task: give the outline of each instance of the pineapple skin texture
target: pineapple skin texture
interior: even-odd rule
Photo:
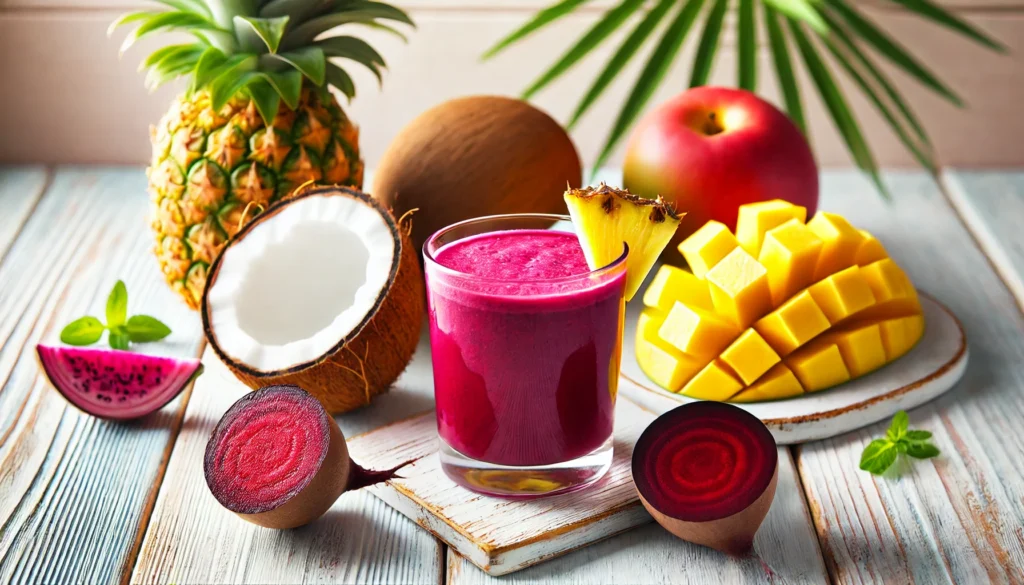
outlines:
[[[217,113],[212,108],[207,90],[178,98],[156,126],[151,127],[152,159],[147,171],[151,201],[151,225],[156,241],[154,252],[166,281],[191,309],[198,310],[209,268],[230,237],[271,204],[294,194],[296,189],[309,181],[362,188],[364,166],[359,156],[358,131],[328,91],[306,86],[294,111],[283,104],[269,129],[250,99],[237,95]]]

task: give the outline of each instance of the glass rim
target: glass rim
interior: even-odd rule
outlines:
[[[482,276],[464,272],[450,268],[438,262],[429,249],[430,245],[439,238],[455,229],[478,223],[516,219],[526,219],[564,221],[571,221],[571,216],[563,214],[543,213],[512,213],[476,217],[451,224],[434,232],[424,243],[422,247],[423,258],[443,274],[459,278],[471,279],[475,281],[497,283],[525,282],[511,279]],[[563,283],[576,281],[607,274],[624,265],[629,253],[628,243],[623,242],[623,253],[615,260],[606,266],[586,272],[574,275],[524,281],[531,283]],[[478,235],[500,231],[512,231],[496,229],[473,235]],[[576,233],[557,230],[563,233]]]

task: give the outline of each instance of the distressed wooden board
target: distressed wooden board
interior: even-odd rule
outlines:
[[[921,295],[922,306],[927,325],[924,337],[911,352],[879,370],[828,390],[806,394],[789,399],[736,405],[759,417],[769,427],[778,444],[792,444],[832,437],[890,417],[897,411],[915,407],[950,390],[962,377],[968,362],[968,351],[963,329],[953,314],[931,297]],[[637,319],[642,306],[634,301],[627,317],[622,372],[625,382],[621,391],[648,408],[660,413],[696,400],[661,388],[647,378],[636,362],[634,344]]]
[[[1024,239],[1020,235],[1020,222],[1024,215],[1024,172],[963,171],[947,169],[943,174],[943,183],[949,199],[1005,283],[1024,309]]]
[[[247,523],[219,505],[210,493],[203,476],[203,458],[208,438],[221,415],[249,389],[238,382],[209,350],[202,357],[207,371],[197,380],[152,518],[131,583],[396,583],[437,584],[442,577],[443,546],[429,534],[365,491],[344,494],[325,516],[307,526],[295,530],[275,531]],[[429,359],[416,360],[388,394],[377,397],[371,406],[337,418],[345,434],[350,436],[433,407]],[[377,466],[378,461],[362,461],[369,467]]]
[[[373,493],[445,542],[453,549],[490,574],[506,574],[571,551],[652,520],[639,503],[630,474],[630,461],[633,443],[655,416],[626,400],[620,400],[617,405],[614,436],[615,452],[612,466],[605,478],[593,487],[579,492],[531,500],[514,500],[482,496],[457,485],[445,476],[436,453],[437,437],[435,416],[432,412],[379,429],[349,442],[353,459],[370,461],[381,467],[391,467],[410,460],[417,461],[401,470],[402,478],[368,489]]]
[[[2,259],[20,231],[28,217],[42,196],[48,173],[43,167],[0,167],[0,259]]]
[[[150,253],[152,237],[145,219],[149,202],[140,194],[146,181],[141,169],[70,169],[58,171],[0,266],[0,416],[0,582],[61,582],[118,583],[131,567],[181,417],[182,397],[155,414],[134,423],[115,423],[95,419],[71,407],[40,375],[33,351],[38,341],[56,342],[60,329],[69,321],[87,313],[102,314],[108,292],[119,277],[128,284],[130,311],[155,314],[175,330],[165,343],[144,345],[141,350],[183,356],[198,355],[201,337],[198,318],[168,290]]]
[[[854,224],[874,232],[917,285],[942,299],[964,323],[973,356],[963,380],[954,391],[911,412],[911,426],[932,431],[942,456],[928,461],[903,462],[882,478],[857,470],[860,454],[871,438],[884,434],[884,422],[837,438],[799,446],[796,451],[798,466],[833,582],[840,583],[884,582],[901,583],[1024,583],[1024,421],[1024,320],[1018,306],[934,183],[920,173],[890,173],[885,176],[895,197],[891,203],[882,202],[865,179],[856,173],[825,173],[822,188],[824,209],[846,214]]]
[[[743,558],[734,558],[705,547],[694,545],[676,538],[656,524],[646,525],[556,559],[499,578],[487,574],[450,549],[448,553],[447,578],[450,585],[494,584],[498,583],[519,584],[574,583],[592,585],[600,583],[658,583],[678,585],[705,585],[713,583],[744,584],[760,583],[819,584],[828,581],[825,567],[789,449],[782,446],[779,450],[779,483],[773,504],[755,539],[755,555]]]

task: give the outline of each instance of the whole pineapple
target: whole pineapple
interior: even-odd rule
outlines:
[[[147,85],[153,88],[178,77],[188,78],[188,87],[151,131],[153,157],[147,172],[153,204],[152,225],[157,241],[155,252],[167,281],[193,309],[198,308],[209,267],[229,237],[272,202],[291,195],[297,187],[310,181],[361,187],[364,168],[359,156],[358,131],[327,89],[332,86],[351,99],[355,94],[353,81],[343,68],[328,58],[345,58],[368,67],[379,79],[384,62],[379,53],[362,40],[349,36],[320,37],[341,24],[359,24],[402,34],[381,21],[413,22],[402,10],[379,2],[354,0],[156,0],[168,9],[127,13],[111,25],[111,32],[120,25],[139,24],[122,45],[122,52],[141,37],[175,29],[193,34],[194,42],[166,46],[152,53],[141,65],[148,70]]]

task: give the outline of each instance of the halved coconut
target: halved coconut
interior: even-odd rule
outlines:
[[[299,385],[318,398],[331,413],[343,412],[368,404],[373,396],[386,391],[406,367],[416,347],[425,310],[422,274],[406,227],[369,195],[348,188],[327,187],[313,189],[269,207],[232,238],[210,269],[201,307],[204,330],[213,350],[242,382],[253,388],[283,384]]]

